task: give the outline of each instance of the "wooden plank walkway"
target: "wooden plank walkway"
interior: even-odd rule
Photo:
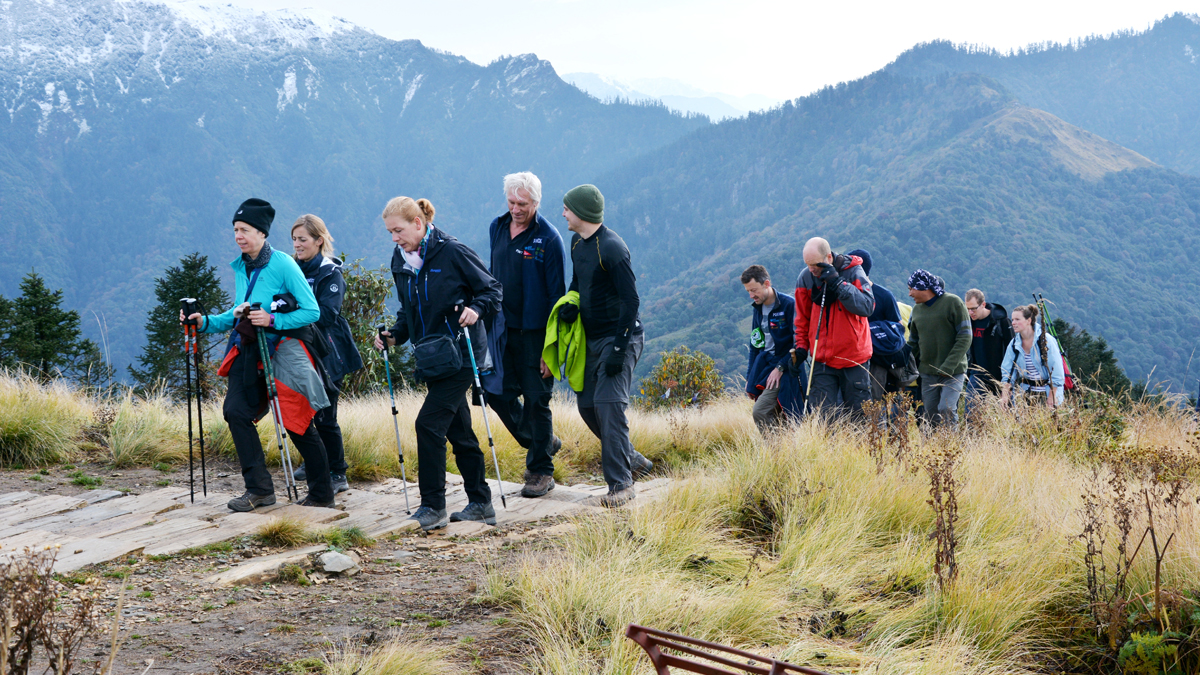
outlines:
[[[74,496],[40,496],[27,492],[0,494],[0,559],[25,549],[58,544],[61,548],[54,571],[67,572],[131,554],[166,555],[251,534],[274,517],[292,516],[314,527],[360,527],[373,538],[418,527],[404,510],[404,482],[394,479],[367,489],[353,489],[338,496],[336,509],[302,507],[280,500],[276,505],[260,508],[250,513],[234,513],[225,504],[236,495],[212,493],[191,503],[186,488],[170,487],[130,497],[115,491],[94,491]],[[503,508],[499,496],[493,493],[499,527],[532,522],[549,517],[603,511],[594,502],[607,488],[586,485],[560,486],[541,499],[520,498],[521,484],[505,482],[503,488],[509,507]],[[459,475],[447,474],[447,509],[460,510],[468,501]],[[631,506],[646,502],[664,493],[671,480],[661,478],[637,484],[639,498]],[[454,523],[437,534],[467,536],[494,529],[479,523]],[[407,484],[412,508],[419,506],[419,493],[415,483]],[[488,481],[493,492],[497,491],[495,481]]]

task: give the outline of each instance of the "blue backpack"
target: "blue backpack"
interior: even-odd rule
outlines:
[[[869,322],[873,349],[873,358],[882,365],[894,368],[903,368],[907,361],[907,346],[904,336],[904,328],[900,323],[886,320],[879,320]]]

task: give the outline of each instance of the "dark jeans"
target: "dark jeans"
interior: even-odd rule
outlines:
[[[427,382],[427,395],[415,421],[418,457],[418,478],[422,505],[438,510],[445,509],[446,442],[450,441],[469,501],[473,503],[491,503],[492,499],[485,475],[486,461],[471,424],[470,405],[465,394],[473,381],[472,371],[469,366],[446,378]]]
[[[554,471],[552,456],[553,425],[550,404],[553,382],[553,377],[543,378],[540,371],[541,355],[545,340],[545,330],[509,329],[503,359],[504,386],[503,395],[493,397],[487,402],[519,445],[527,449],[526,466],[528,471],[535,474],[552,475]]]
[[[253,408],[248,404],[246,385],[243,377],[236,376],[228,378],[228,390],[223,406],[223,416],[227,424],[238,455],[246,490],[252,494],[263,495],[274,494],[274,488],[271,476],[266,467],[264,452],[255,425],[255,419],[262,415],[270,417],[265,379],[260,378],[255,381],[259,405]],[[334,500],[334,495],[324,446],[314,424],[310,424],[304,435],[299,435],[288,432],[293,444],[299,452],[307,468],[308,495],[314,500],[325,503]],[[239,355],[232,365],[232,373],[241,373],[244,356]]]
[[[313,420],[325,448],[330,473],[345,475],[349,466],[345,460],[343,437],[337,418],[337,408],[339,391],[327,389],[326,392],[331,406],[318,412]],[[339,380],[334,384],[339,390],[342,385],[343,380]]]
[[[861,403],[870,399],[871,390],[870,377],[867,364],[842,368],[835,368],[823,363],[815,362],[813,367],[812,384],[810,399],[812,409],[821,409],[830,414],[840,415],[848,414],[857,419],[862,417]],[[839,394],[842,400],[839,404]]]

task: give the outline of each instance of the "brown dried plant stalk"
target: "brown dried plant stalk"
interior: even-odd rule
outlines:
[[[957,438],[950,434],[942,434],[924,460],[923,467],[930,481],[930,499],[926,502],[933,508],[935,515],[934,529],[929,538],[936,542],[934,568],[940,591],[946,591],[957,577],[958,569],[956,558],[958,543],[956,527],[958,513],[957,492],[960,486],[954,475],[961,457],[961,450]]]

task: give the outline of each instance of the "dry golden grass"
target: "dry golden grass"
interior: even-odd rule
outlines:
[[[268,545],[289,548],[295,547],[313,540],[313,534],[306,522],[291,516],[278,516],[272,518],[258,528],[256,532],[257,538]]]
[[[162,462],[169,464],[181,463],[187,459],[188,453],[186,410],[182,410],[165,397],[160,395],[142,398],[127,394],[116,408],[116,414],[106,436],[112,464],[117,467],[147,466]]]
[[[381,646],[371,649],[350,645],[335,648],[326,661],[326,672],[330,675],[453,675],[462,671],[447,661],[450,650],[400,636],[394,636]]]
[[[92,414],[93,402],[84,394],[60,382],[44,385],[25,374],[0,371],[0,465],[42,466],[70,461],[78,454],[77,438]]]

